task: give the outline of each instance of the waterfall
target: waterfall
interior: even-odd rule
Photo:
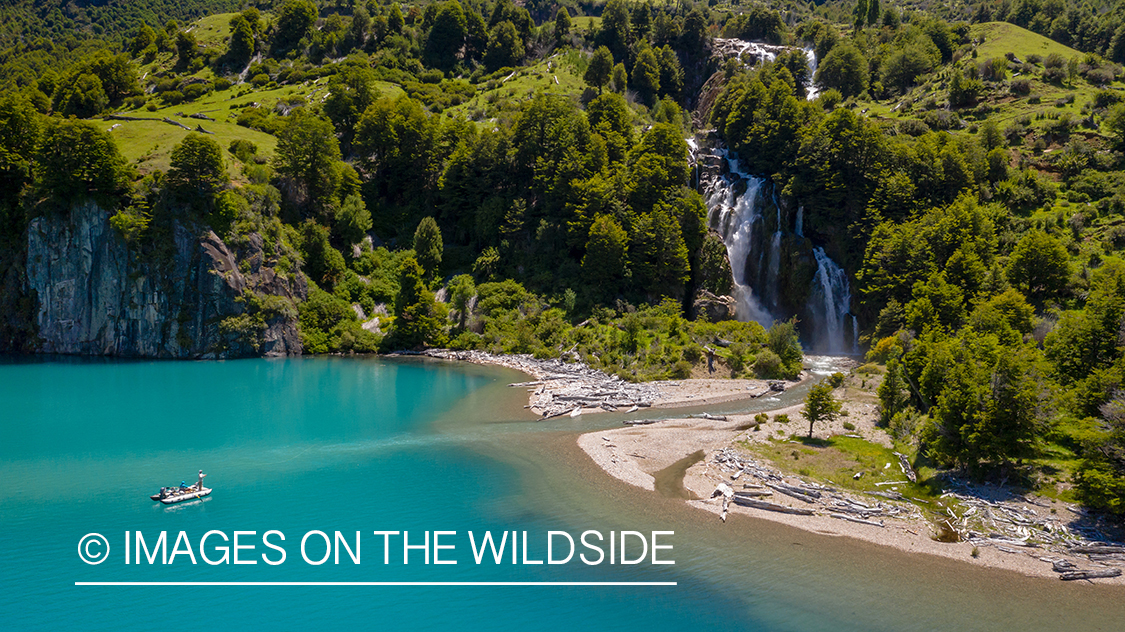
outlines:
[[[813,320],[813,346],[829,353],[856,353],[858,349],[858,334],[856,320],[849,310],[851,299],[850,286],[845,271],[830,258],[820,246],[813,249],[817,270],[812,282],[808,306],[808,310]]]
[[[733,295],[736,300],[736,314],[740,321],[754,320],[768,327],[774,320],[773,315],[762,305],[751,284],[747,274],[748,260],[753,253],[752,242],[756,226],[762,227],[761,209],[757,203],[758,196],[765,179],[751,176],[740,171],[737,159],[729,155],[725,149],[718,154],[729,162],[730,175],[718,177],[707,192],[708,225],[722,235],[731,265],[734,284]],[[740,182],[746,182],[746,190],[738,195],[736,191]]]
[[[814,48],[804,49],[808,67],[808,78],[809,83],[806,95],[807,100],[815,100],[819,95],[819,90],[813,81],[816,73],[818,62]]]
[[[850,312],[851,292],[846,272],[830,258],[822,247],[813,247],[803,234],[804,210],[799,206],[790,227],[770,181],[743,171],[737,157],[724,148],[710,149],[691,143],[692,156],[700,171],[700,185],[704,192],[708,211],[708,226],[722,236],[731,266],[737,319],[744,321],[756,321],[767,327],[775,321],[797,315],[801,321],[800,330],[807,349],[821,353],[857,353],[857,322]],[[812,276],[805,305],[792,305],[794,278],[808,278]],[[789,289],[788,306],[783,305],[780,289],[784,283]]]

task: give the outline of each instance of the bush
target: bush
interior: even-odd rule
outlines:
[[[849,431],[853,431],[857,428],[856,427],[853,423],[849,422],[844,422],[842,425],[845,430]]]
[[[906,119],[899,122],[898,127],[899,132],[914,137],[920,136],[931,131],[929,126],[924,121],[917,119]]]
[[[680,360],[675,363],[670,371],[670,379],[685,379],[690,378],[692,369],[692,364],[685,360]]]
[[[762,351],[755,360],[752,367],[755,374],[758,378],[765,379],[778,379],[784,377],[784,369],[782,359],[775,353],[767,349]]]
[[[897,441],[905,441],[913,438],[922,421],[922,417],[912,406],[907,408],[895,414],[889,422],[888,429],[891,436]]]
[[[843,385],[845,379],[845,375],[841,372],[834,372],[828,379],[829,383],[834,387],[832,388],[838,388]]]
[[[774,422],[780,424],[787,425],[790,421],[788,414],[779,414],[774,417]]]
[[[1014,95],[1027,96],[1031,90],[1031,83],[1029,79],[1016,79],[1012,81],[1009,87],[1010,92]]]

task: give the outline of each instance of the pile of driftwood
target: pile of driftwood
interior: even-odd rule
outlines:
[[[881,528],[885,526],[880,518],[903,517],[919,512],[913,505],[887,502],[906,499],[896,492],[867,492],[885,500],[870,500],[843,493],[836,489],[802,481],[787,481],[782,472],[728,448],[716,452],[711,459],[714,465],[729,476],[732,485],[741,485],[741,489],[735,490],[725,483],[721,484],[712,497],[724,496],[724,521],[727,502],[762,510],[799,515],[826,515],[834,518]],[[765,500],[775,494],[783,495],[800,501],[803,505],[782,504]]]
[[[527,388],[531,396],[529,407],[545,419],[567,415],[578,415],[585,409],[628,412],[649,406],[662,395],[659,387],[653,384],[634,384],[592,368],[581,362],[566,362],[556,359],[537,359],[530,355],[496,355],[475,351],[428,350],[425,355],[438,358],[504,366],[527,373],[536,379],[530,381],[513,383],[508,386]]]
[[[941,497],[957,500],[957,511],[947,506],[945,510],[950,519],[948,523],[976,547],[988,546],[1008,554],[1025,554],[1050,564],[1062,580],[1071,580],[1118,577],[1125,566],[1125,545],[1113,542],[1109,536],[1095,525],[1087,523],[1084,510],[1060,503],[1053,514],[1049,503],[1033,497],[1015,495],[1003,488],[988,486],[973,486],[953,480],[949,485],[961,491],[946,491]],[[1081,569],[1075,560],[1089,567]]]

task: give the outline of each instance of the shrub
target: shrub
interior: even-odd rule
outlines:
[[[914,137],[920,136],[931,131],[929,126],[924,121],[917,119],[906,119],[899,122],[898,127],[899,132]]]
[[[780,424],[788,424],[790,421],[788,414],[779,414],[774,417],[774,422]]]
[[[763,379],[775,379],[783,377],[783,363],[780,357],[775,353],[767,349],[762,351],[755,360],[752,367],[756,376]]]
[[[844,422],[842,425],[845,430],[849,431],[853,431],[857,428],[856,427],[853,423],[849,422]]]
[[[893,416],[888,425],[889,434],[897,441],[905,441],[911,439],[915,434],[921,423],[922,417],[913,407],[908,407]]]
[[[843,385],[845,379],[845,375],[841,372],[834,372],[828,379],[829,383],[834,387],[832,388],[837,388]]]
[[[1030,94],[1031,86],[1030,80],[1020,78],[1022,79],[1016,79],[1012,81],[1009,87],[1010,92],[1014,95],[1025,96]]]

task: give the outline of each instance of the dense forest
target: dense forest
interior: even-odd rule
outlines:
[[[791,319],[764,326],[715,317],[695,306],[701,292],[730,293],[732,267],[697,184],[688,138],[729,148],[747,171],[768,179],[782,208],[803,208],[803,235],[844,266],[868,359],[883,373],[879,410],[892,435],[933,464],[981,475],[1018,476],[1125,516],[1125,91],[1125,3],[1022,0],[979,3],[956,11],[922,2],[573,2],[314,2],[310,0],[65,3],[25,0],[4,6],[0,58],[5,89],[0,108],[0,349],[35,351],[34,300],[21,280],[28,222],[94,199],[137,259],[165,261],[176,230],[213,231],[228,244],[257,242],[278,274],[308,277],[307,300],[289,301],[247,293],[242,313],[222,321],[223,329],[252,340],[279,314],[297,318],[305,353],[384,351],[439,346],[575,358],[633,380],[691,376],[711,352],[731,376],[792,377],[802,368],[801,323]],[[771,59],[717,54],[726,37],[790,47]],[[193,133],[167,125],[170,116],[200,119]]]

